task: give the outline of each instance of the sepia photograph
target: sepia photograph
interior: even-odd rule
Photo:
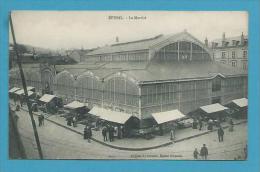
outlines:
[[[248,62],[249,55],[248,48],[248,11],[35,11],[11,11],[9,18],[9,69],[8,73],[9,115],[9,159],[52,159],[56,160],[67,159],[100,160],[195,160],[209,161],[214,160],[234,160],[242,161],[247,160],[248,140]]]

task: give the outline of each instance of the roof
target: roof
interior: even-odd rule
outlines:
[[[220,75],[226,77],[238,75],[246,75],[247,71],[242,70],[238,68],[231,67],[227,65],[212,61],[213,62],[209,61],[210,62],[191,62],[187,63],[179,62],[155,63],[151,63],[146,69],[140,70],[129,70],[123,71],[123,72],[139,81],[140,82],[158,81],[173,80],[184,80],[206,78],[212,78],[218,75]]]
[[[15,92],[14,93],[18,95],[25,95],[24,91],[25,90],[21,89]],[[29,97],[30,96],[35,93],[29,90],[27,92]]]
[[[17,87],[13,87],[13,88],[9,90],[9,93],[13,93],[17,91],[18,90],[19,90],[21,89]]]
[[[229,37],[225,38],[225,42],[228,43],[228,46],[233,46],[233,41],[234,41],[238,42],[238,45],[241,45],[241,36],[235,36],[233,37]],[[218,44],[218,46],[221,46],[222,44],[222,39],[216,39],[211,42],[213,42]],[[244,35],[244,39],[247,40],[248,38],[248,36],[246,35]]]
[[[200,109],[201,109],[205,112],[208,113],[212,113],[222,111],[229,108],[225,107],[218,103],[216,103],[214,104],[203,106],[201,106]]]
[[[74,101],[64,106],[65,108],[74,109],[85,107],[86,106],[82,103],[77,101]]]
[[[186,116],[178,110],[176,109],[174,110],[169,111],[154,113],[152,113],[153,118],[155,119],[158,124],[160,124],[171,121],[177,120]]]
[[[24,90],[22,89],[15,91],[14,93],[18,95],[20,95],[24,94]]]
[[[128,119],[133,115],[122,112],[113,111],[102,108],[100,108],[96,106],[94,106],[88,113],[95,115],[104,120],[113,122],[121,124],[125,124]]]
[[[56,97],[55,95],[45,94],[39,99],[39,100],[46,103],[50,102],[52,99]]]
[[[27,88],[28,91],[31,90],[35,89],[35,87],[29,86]]]
[[[244,98],[240,98],[242,99],[236,99],[231,101],[234,103],[238,106],[240,107],[244,107],[248,106],[248,99]]]
[[[202,46],[205,45],[195,38],[190,34],[186,31],[183,31],[183,32],[172,34],[162,35],[162,34],[151,38],[134,41],[121,43],[111,45],[98,48],[86,54],[87,56],[96,55],[107,54],[121,52],[126,52],[144,50],[148,50],[157,45],[163,42],[167,42],[170,39],[174,40],[175,39],[182,39],[186,37],[184,36],[187,36],[198,43],[199,42]]]
[[[89,55],[101,54],[108,53],[122,52],[131,51],[142,50],[149,49],[150,46],[163,40],[167,38],[165,37],[169,37],[169,35],[166,36],[162,35],[157,35],[159,36],[154,36],[156,37],[146,39],[134,41],[121,43],[115,44],[108,46],[101,47],[86,54]]]

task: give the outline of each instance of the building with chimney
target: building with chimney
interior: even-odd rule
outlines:
[[[214,60],[221,63],[231,65],[229,66],[240,68],[244,70],[248,70],[248,36],[243,34],[243,32],[240,36],[232,37],[226,37],[224,32],[221,39],[217,39],[212,41],[211,46],[212,50],[212,56]],[[205,41],[205,45],[208,45],[208,41],[207,38]]]

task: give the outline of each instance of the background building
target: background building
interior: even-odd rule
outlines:
[[[35,87],[40,93],[47,83],[53,93],[63,98],[66,103],[75,100],[85,103],[90,109],[95,106],[101,109],[108,109],[129,114],[134,118],[133,122],[137,125],[130,125],[136,129],[151,127],[155,123],[151,113],[158,113],[177,109],[186,115],[202,106],[217,103],[225,104],[237,98],[247,97],[247,71],[231,67],[226,64],[222,64],[214,61],[211,56],[212,52],[207,46],[185,31],[177,34],[167,35],[159,35],[152,38],[123,43],[119,43],[99,48],[86,54],[84,63],[73,65],[57,65],[53,66],[45,65],[30,65],[24,66],[27,84]],[[10,86],[21,86],[19,71],[13,68],[10,72]]]
[[[213,51],[213,56],[214,60],[220,62],[224,64],[227,64],[233,67],[237,67],[247,71],[248,67],[248,37],[242,33],[241,36],[233,37],[228,37],[227,39],[224,32],[221,39],[213,40],[211,46],[211,47]],[[207,46],[208,42],[206,38],[205,43]]]

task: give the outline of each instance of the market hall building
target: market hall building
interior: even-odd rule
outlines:
[[[152,38],[122,43],[114,44],[96,49],[86,54],[84,60],[78,64],[74,65],[58,65],[54,66],[44,65],[24,66],[25,73],[27,84],[35,87],[38,92],[45,92],[47,87],[51,93],[63,98],[64,104],[69,103],[76,100],[86,104],[92,114],[102,117],[103,114],[105,120],[121,124],[130,123],[129,126],[137,130],[151,127],[157,123],[155,119],[167,122],[165,113],[170,112],[180,112],[185,115],[196,110],[202,106],[218,103],[224,105],[235,99],[247,97],[247,71],[240,70],[214,61],[211,56],[212,52],[207,46],[186,31],[180,33],[169,35],[160,35]],[[21,87],[21,81],[19,77],[19,71],[13,68],[10,72],[10,87]]]

